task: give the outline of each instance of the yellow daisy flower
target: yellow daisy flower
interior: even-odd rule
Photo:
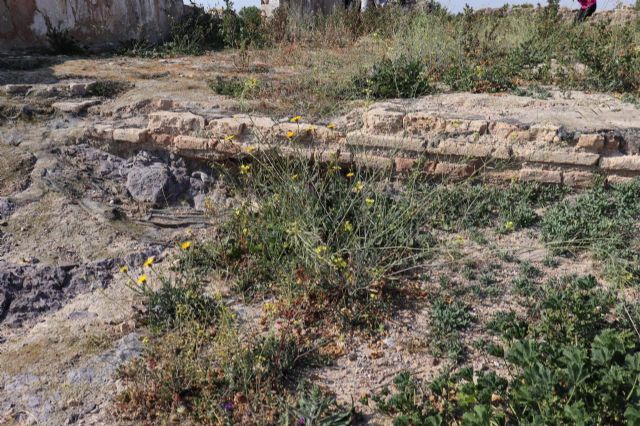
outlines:
[[[295,132],[291,131],[288,131],[286,134],[287,138],[292,139],[294,136],[295,138]]]
[[[151,256],[144,262],[143,266],[146,267],[151,267],[154,263],[156,259],[155,256]]]
[[[299,115],[292,117],[289,121],[292,123],[296,123],[300,121],[302,117]]]
[[[137,279],[137,283],[140,285],[142,285],[146,283],[147,281],[147,277],[146,275],[142,275]]]
[[[346,177],[351,178],[355,176],[356,175],[352,172],[350,172],[346,174]]]
[[[328,129],[333,130],[336,128],[336,125],[332,123],[329,123],[327,126]]]
[[[185,241],[187,242],[183,242],[181,245],[182,250],[187,250],[191,247],[192,243],[191,241]]]
[[[364,183],[360,181],[358,181],[355,185],[353,189],[353,192],[357,192],[355,193],[361,192],[364,188]]]
[[[128,270],[128,266],[125,265],[120,267],[120,272],[123,273],[127,273],[129,269]]]

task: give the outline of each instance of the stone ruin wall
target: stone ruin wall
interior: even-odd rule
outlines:
[[[177,103],[170,100],[157,100],[145,128],[119,128],[112,125],[98,125],[88,130],[88,137],[102,143],[123,144],[135,149],[167,150],[183,157],[207,161],[248,160],[254,155],[277,147],[283,154],[306,158],[312,161],[337,162],[346,167],[357,164],[370,168],[387,170],[397,175],[403,175],[418,168],[424,174],[449,181],[461,180],[475,176],[490,181],[532,181],[583,188],[592,186],[599,176],[615,184],[640,176],[640,128],[591,130],[579,132],[554,124],[522,124],[508,120],[462,119],[430,111],[398,111],[384,104],[377,104],[364,111],[352,113],[350,123],[338,127],[275,121],[268,117],[241,115],[208,119],[190,112],[172,111]]]
[[[106,45],[135,39],[155,42],[165,37],[168,33],[171,19],[180,17],[183,13],[184,7],[182,0],[0,0],[0,53],[7,53],[24,49],[44,48],[48,47],[47,34],[51,29],[68,30],[70,35],[84,45]]]

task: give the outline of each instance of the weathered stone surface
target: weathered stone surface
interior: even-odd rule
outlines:
[[[387,135],[399,133],[403,130],[403,122],[405,114],[401,112],[391,110],[383,108],[374,108],[365,112],[363,116],[364,128],[367,133],[374,134],[382,134]]]
[[[89,134],[91,137],[106,141],[113,141],[114,128],[109,125],[105,125],[97,124],[92,128],[90,129]]]
[[[588,188],[593,186],[595,175],[589,172],[575,171],[564,171],[563,174],[563,183],[568,186],[579,188]]]
[[[148,130],[152,133],[175,135],[183,135],[204,130],[205,128],[205,120],[203,117],[187,112],[178,112],[159,111],[150,114],[149,119]]]
[[[213,149],[218,158],[230,158],[240,154],[242,149],[240,145],[229,141],[221,141],[214,145]]]
[[[137,144],[141,144],[146,142],[148,137],[148,129],[128,128],[124,129],[117,129],[113,130],[113,140],[117,142],[123,142]]]
[[[612,185],[627,184],[633,181],[636,178],[624,176],[611,175],[613,176],[607,176],[607,182]]]
[[[449,177],[453,179],[460,179],[467,178],[473,175],[475,171],[475,166],[471,164],[458,163],[440,162],[436,164],[436,165],[433,171],[434,174],[444,177]]]
[[[0,219],[5,218],[7,218],[13,211],[15,207],[12,201],[9,199],[5,197],[0,197]]]
[[[617,171],[640,172],[640,155],[626,155],[628,156],[608,157],[603,157],[600,163],[600,167],[605,170]]]
[[[602,151],[605,146],[605,136],[598,134],[581,134],[578,140],[577,147],[587,151],[598,153]]]
[[[164,38],[169,32],[171,18],[179,18],[185,10],[182,0],[75,0],[71,3],[61,3],[57,0],[19,0],[21,1],[0,2],[0,51],[38,47],[49,47],[47,36],[49,26],[69,31],[69,35],[85,44],[101,44],[132,40],[145,40],[156,42]]]
[[[509,137],[512,132],[522,131],[523,129],[517,125],[503,122],[491,122],[488,126],[488,130],[491,134],[496,136],[496,137],[505,139]]]
[[[90,107],[98,104],[101,102],[98,100],[84,100],[86,101],[72,102],[73,101],[65,102],[55,102],[52,106],[55,110],[61,113],[74,114],[78,114],[84,111]]]
[[[519,179],[523,181],[533,181],[547,183],[562,184],[562,173],[558,171],[535,169],[525,168],[527,169],[521,169],[519,173]]]
[[[222,139],[226,137],[231,136],[238,138],[244,133],[248,126],[252,124],[251,120],[247,115],[242,117],[227,117],[211,120],[207,126],[207,129],[212,133],[212,137]]]
[[[87,93],[88,84],[86,83],[73,83],[69,84],[69,91],[72,96],[74,96],[81,97],[86,95]]]
[[[165,134],[151,134],[150,136],[149,134],[149,139],[155,144],[162,147],[168,147],[172,145],[173,143],[174,136]]]
[[[392,158],[380,156],[370,155],[361,156],[363,155],[354,157],[354,164],[368,168],[369,168],[387,171],[392,171],[394,168],[394,161]]]
[[[404,116],[403,125],[406,132],[413,135],[424,135],[436,131],[445,131],[448,122],[445,119],[431,113],[423,112],[415,112],[413,113],[409,113]]]
[[[450,120],[446,120],[445,132],[450,133],[475,133],[479,135],[483,135],[487,133],[488,128],[488,124],[486,121],[478,120],[472,120],[452,119]]]
[[[175,106],[175,102],[173,100],[169,99],[157,99],[152,103],[156,110],[165,111],[171,110]]]
[[[167,204],[169,200],[176,196],[176,186],[172,176],[169,170],[164,164],[156,163],[149,166],[138,166],[131,169],[127,176],[126,188],[133,199],[139,202],[148,203],[158,206]]]
[[[557,125],[553,124],[536,124],[530,127],[529,131],[532,138],[546,143],[555,142],[560,142],[558,135],[562,133],[562,126]]]
[[[513,146],[513,152],[517,159],[521,161],[556,164],[564,164],[584,166],[594,166],[598,163],[600,156],[594,153],[583,153],[570,151],[554,150],[543,150],[536,148]]]
[[[468,157],[480,157],[478,158],[490,157],[493,150],[493,146],[477,143],[473,144],[453,139],[448,139],[443,141],[435,148],[428,147],[425,149],[428,154],[433,154]]]
[[[206,138],[201,138],[197,137],[180,135],[181,136],[176,136],[173,140],[173,145],[177,150],[196,151],[207,151],[211,149],[215,146],[215,142],[210,139]]]
[[[0,91],[8,95],[26,95],[27,93],[32,87],[31,85],[21,84],[10,84],[2,87]]]
[[[424,141],[420,139],[412,137],[373,135],[358,132],[351,132],[346,137],[346,145],[348,146],[372,148],[383,148],[391,151],[395,150],[410,151],[421,153],[425,151],[424,145]]]
[[[396,172],[401,173],[407,173],[411,171],[415,165],[417,161],[416,159],[400,157],[396,157],[398,158],[395,158],[395,168]]]

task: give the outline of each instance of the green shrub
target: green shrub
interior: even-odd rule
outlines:
[[[249,204],[237,210],[229,222],[225,224],[216,254],[211,262],[227,272],[239,291],[248,296],[256,296],[274,293],[292,299],[303,297],[307,309],[318,310],[325,316],[336,316],[347,324],[376,325],[383,318],[380,314],[387,302],[385,288],[389,277],[429,256],[433,240],[422,227],[425,219],[421,203],[415,196],[415,191],[409,191],[399,199],[379,190],[384,174],[358,169],[344,172],[336,162],[326,166],[319,163],[308,164],[305,160],[285,158],[275,152],[254,158],[253,164],[241,164],[239,179],[235,182],[236,191],[248,199],[260,200],[259,208],[250,208]]]
[[[400,56],[397,60],[385,59],[374,65],[370,71],[354,78],[353,83],[357,91],[365,96],[379,99],[390,98],[409,98],[421,96],[434,91],[424,73],[426,69],[420,60],[411,60],[404,56]]]
[[[598,260],[604,262],[608,276],[616,281],[626,283],[638,282],[640,263],[637,248],[640,244],[637,235],[637,220],[640,215],[640,180],[636,179],[630,183],[616,186],[609,190],[601,186],[580,195],[573,200],[561,202],[548,210],[541,223],[543,240],[557,253],[569,253],[587,249],[593,252]]]
[[[242,42],[247,46],[258,47],[262,47],[266,42],[263,25],[262,11],[257,7],[254,6],[250,7],[245,7],[240,10],[239,17],[241,21],[240,38]]]

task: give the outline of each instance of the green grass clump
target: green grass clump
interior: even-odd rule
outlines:
[[[540,218],[534,209],[546,206],[562,198],[567,192],[566,188],[551,186],[545,186],[537,184],[515,183],[503,188],[486,185],[463,184],[453,185],[441,185],[425,188],[423,196],[428,199],[429,219],[430,225],[436,228],[446,230],[456,230],[497,225],[503,229],[508,222],[510,230],[515,230],[532,226],[538,222]]]
[[[395,392],[386,389],[374,398],[379,411],[394,418],[394,424],[440,425],[459,423],[472,425],[497,424],[543,424],[547,425],[578,424],[610,425],[615,424],[636,424],[640,418],[640,391],[638,384],[640,373],[640,343],[630,324],[616,316],[614,298],[600,288],[594,277],[569,277],[549,282],[545,287],[543,296],[533,312],[540,313],[530,316],[535,320],[528,323],[518,320],[513,312],[498,313],[489,324],[490,329],[503,336],[508,345],[505,356],[514,374],[507,378],[500,377],[494,372],[476,372],[466,367],[454,373],[446,372],[427,385],[422,384],[407,373],[400,374],[395,382]]]
[[[249,297],[259,297],[272,294],[289,299],[302,298],[301,303],[309,308],[335,314],[346,323],[376,325],[387,300],[387,287],[390,277],[428,257],[434,240],[422,226],[425,221],[425,212],[420,201],[412,189],[395,198],[383,188],[383,176],[378,172],[368,172],[357,168],[344,170],[335,162],[325,165],[287,158],[275,153],[255,158],[252,164],[242,164],[235,190],[251,201],[237,209],[223,228],[222,237],[217,243],[216,255],[210,261],[220,269],[225,270],[239,292]]]

